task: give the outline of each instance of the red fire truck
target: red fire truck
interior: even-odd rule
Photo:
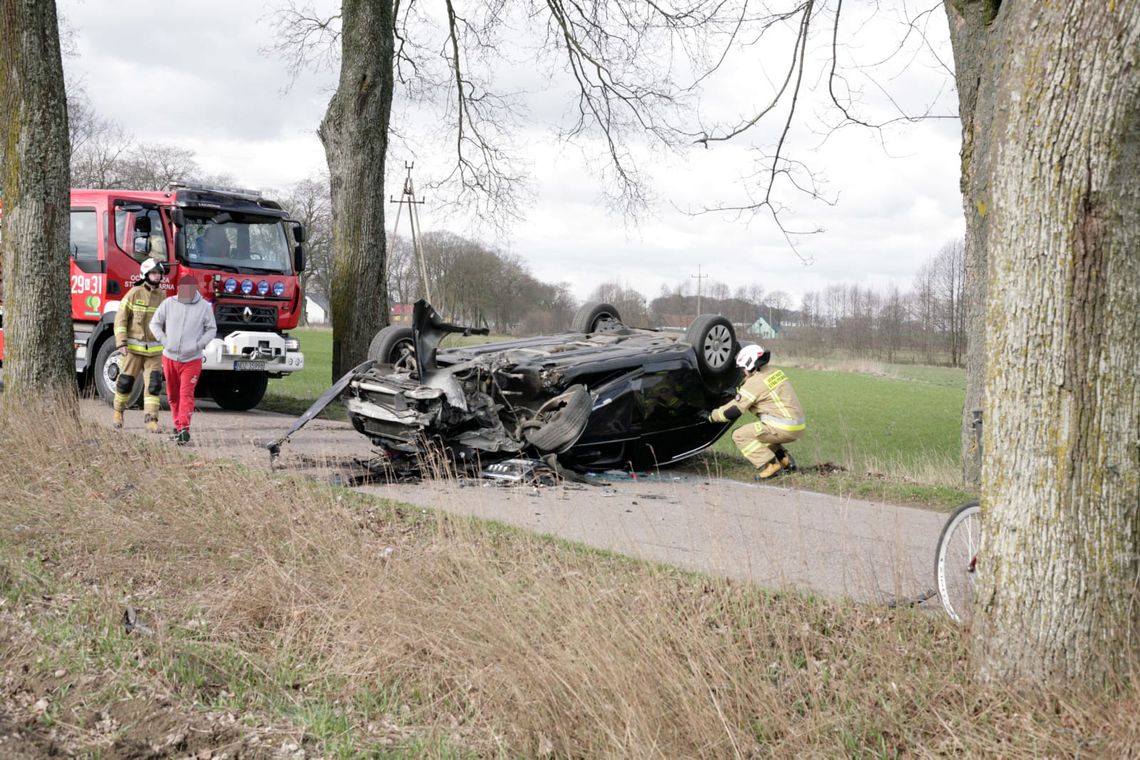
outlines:
[[[298,276],[304,269],[304,230],[279,204],[250,191],[214,187],[177,185],[161,192],[119,190],[72,190],[70,196],[70,277],[76,372],[93,382],[100,396],[110,404],[119,368],[112,327],[119,301],[139,279],[139,264],[151,256],[166,264],[163,287],[171,296],[183,274],[194,273],[204,296],[213,303],[218,333],[206,350],[198,396],[210,396],[224,409],[246,410],[259,404],[270,377],[281,377],[304,368],[298,340],[285,332],[297,326],[304,303]],[[142,394],[142,382],[136,382],[132,404]],[[0,362],[3,357],[3,332],[0,328]]]

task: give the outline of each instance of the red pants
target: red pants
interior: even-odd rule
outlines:
[[[202,359],[186,362],[178,362],[163,355],[162,362],[166,383],[166,389],[171,410],[174,430],[189,429],[195,402],[195,388],[202,371]]]

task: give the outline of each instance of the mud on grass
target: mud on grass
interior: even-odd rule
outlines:
[[[1073,694],[1046,696],[983,690],[970,676],[966,635],[940,616],[780,594],[593,552],[497,526],[389,504],[326,486],[198,459],[190,453],[63,420],[7,421],[0,429],[0,491],[7,501],[0,527],[0,724],[34,756],[43,748],[86,755],[174,757],[195,753],[260,757],[286,750],[290,756],[551,756],[696,757],[700,756],[1121,755],[1136,751],[1140,697],[1131,685],[1120,699]],[[134,607],[150,635],[126,634],[121,617],[125,606]]]

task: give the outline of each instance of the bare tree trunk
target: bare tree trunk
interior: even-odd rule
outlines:
[[[980,456],[974,431],[974,410],[982,410],[985,378],[985,308],[987,285],[986,265],[991,147],[989,128],[993,117],[993,101],[1003,44],[999,36],[1000,28],[991,27],[997,3],[992,0],[945,0],[953,49],[963,135],[961,154],[961,187],[966,225],[965,253],[966,365],[966,391],[961,421],[961,460],[964,483],[976,485],[980,482]]]
[[[394,24],[392,0],[342,0],[342,51],[339,83],[319,130],[329,166],[334,220],[332,273],[329,296],[333,331],[333,378],[339,377],[365,358],[372,336],[387,323],[388,314],[385,269],[385,164],[393,86]]]
[[[1140,605],[1137,598],[1140,532],[1140,256],[1140,5],[1086,0],[1050,4],[1005,0],[985,35],[997,33],[1010,42],[994,75],[993,116],[987,143],[978,138],[984,120],[974,119],[971,193],[988,187],[989,192],[967,197],[967,209],[986,205],[971,224],[973,247],[982,242],[990,276],[986,317],[985,458],[982,489],[985,532],[975,632],[979,669],[985,678],[1040,683],[1079,679],[1098,684],[1126,671],[1140,650]]]
[[[77,413],[77,402],[69,285],[69,136],[64,83],[54,0],[0,0],[0,122],[2,126],[0,156],[4,177],[3,291],[5,407],[25,407],[31,399],[44,399],[73,406]]]

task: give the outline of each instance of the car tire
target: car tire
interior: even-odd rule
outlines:
[[[109,335],[100,346],[96,353],[95,362],[92,368],[92,377],[99,396],[109,405],[113,404],[115,393],[115,383],[119,374],[120,356],[116,351],[115,340]],[[138,405],[143,394],[145,381],[136,378],[127,407],[132,408]]]
[[[546,452],[562,453],[575,443],[584,430],[592,410],[593,400],[589,392],[584,385],[575,385],[544,403],[536,412],[534,417],[530,422],[532,426],[524,430],[523,434],[528,443],[540,450]]]
[[[218,406],[227,411],[246,411],[257,406],[265,395],[268,383],[268,372],[227,372],[225,377],[215,377],[211,382],[211,396]]]
[[[367,358],[382,364],[392,365],[402,369],[414,370],[415,366],[413,333],[411,327],[390,325],[383,328],[375,335],[370,344],[368,351]]]
[[[571,331],[582,333],[607,332],[623,322],[618,311],[613,305],[606,303],[586,302],[576,313],[571,324]]]
[[[738,347],[733,326],[729,320],[719,315],[701,315],[691,324],[686,333],[685,340],[694,348],[701,376],[707,383],[718,384],[735,374],[734,358]]]

